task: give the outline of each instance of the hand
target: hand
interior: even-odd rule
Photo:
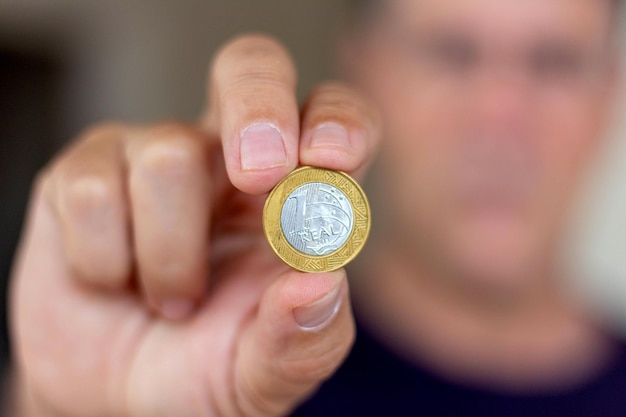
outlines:
[[[261,224],[262,196],[299,164],[340,169],[360,176],[374,153],[380,132],[375,112],[359,94],[336,82],[315,89],[300,115],[294,92],[296,73],[287,52],[275,41],[261,36],[245,36],[231,42],[218,53],[211,70],[209,107],[199,127],[171,123],[147,127],[109,124],[90,130],[47,168],[37,181],[13,276],[12,301],[13,342],[18,359],[18,374],[27,404],[23,412],[64,417],[114,416],[278,416],[289,412],[338,367],[348,351],[355,334],[344,271],[310,275],[289,269],[273,255],[264,239]]]

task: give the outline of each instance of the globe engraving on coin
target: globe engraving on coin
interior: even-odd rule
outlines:
[[[308,255],[319,256],[334,252],[346,242],[352,230],[354,214],[350,203],[345,195],[337,188],[329,184],[316,182],[306,184],[295,189],[287,198],[282,208],[281,219],[281,228],[288,242],[297,250]]]
[[[274,252],[286,263],[296,269],[307,272],[321,272],[339,269],[356,257],[362,248],[368,236],[370,227],[370,211],[368,202],[362,190],[354,180],[343,172],[310,167],[304,167],[296,170],[282,180],[269,195],[263,213],[263,224],[266,237]]]

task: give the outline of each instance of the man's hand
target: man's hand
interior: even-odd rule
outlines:
[[[315,90],[300,113],[295,96],[296,73],[288,53],[273,40],[260,36],[246,36],[235,40],[218,52],[211,70],[209,107],[199,127],[171,123],[142,128],[113,124],[92,128],[44,171],[36,184],[13,278],[12,297],[12,331],[26,413],[64,417],[253,416],[276,416],[288,413],[340,365],[355,337],[344,270],[322,274],[307,274],[288,269],[271,252],[263,237],[261,222],[263,195],[299,164],[343,170],[359,176],[374,154],[379,135],[377,115],[361,96],[345,86],[333,82]]]

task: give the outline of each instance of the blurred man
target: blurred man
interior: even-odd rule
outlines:
[[[34,191],[29,220],[13,277],[13,339],[19,359],[15,375],[17,415],[60,416],[300,416],[491,415],[617,416],[626,414],[626,348],[600,328],[558,288],[561,277],[555,263],[556,248],[574,192],[606,128],[617,84],[616,3],[610,0],[397,0],[362,3],[343,48],[344,66],[356,87],[330,82],[314,90],[300,114],[293,91],[296,75],[287,52],[273,40],[258,36],[241,37],[223,47],[211,65],[209,105],[199,126],[172,124],[149,126],[103,125],[90,130],[42,173]],[[343,366],[355,334],[344,271],[308,275],[287,269],[271,253],[260,232],[262,196],[299,164],[345,170],[360,178],[375,153],[383,123],[385,134],[376,181],[377,234],[353,275],[353,294],[360,328],[354,349]]]

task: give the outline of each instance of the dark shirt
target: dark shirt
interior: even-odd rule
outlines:
[[[355,345],[349,357],[336,374],[321,387],[317,394],[295,411],[293,417],[333,417],[337,416],[372,417],[420,416],[429,417],[471,417],[475,416],[540,417],[544,416],[565,417],[626,417],[626,344],[618,342],[617,353],[608,366],[592,380],[580,386],[561,392],[531,395],[517,395],[477,388],[451,382],[421,367],[403,360],[388,350],[360,325]]]

